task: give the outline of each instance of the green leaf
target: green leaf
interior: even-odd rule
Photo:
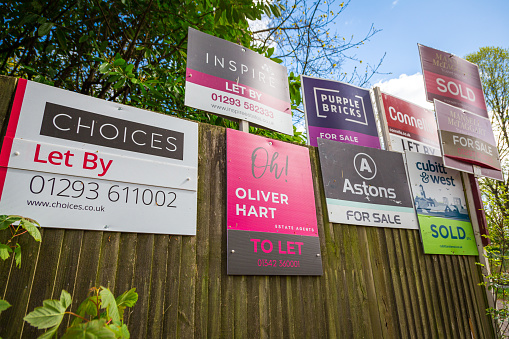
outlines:
[[[21,247],[18,242],[14,250],[15,257],[16,267],[20,268],[21,264]]]
[[[116,302],[118,306],[119,314],[120,319],[124,319],[123,318],[124,311],[126,307],[133,307],[136,303],[138,299],[138,295],[135,291],[136,289],[134,288],[130,290],[125,292],[116,298]]]
[[[281,64],[283,61],[281,59],[277,58],[271,58],[271,60],[279,64]]]
[[[13,223],[22,219],[23,218],[19,216],[7,215],[1,215],[0,218],[0,230],[2,230],[7,228]]]
[[[11,304],[5,300],[4,299],[0,299],[0,313],[5,310],[9,308],[10,306],[11,308]]]
[[[0,244],[0,259],[5,260],[9,258],[10,257],[10,253],[12,253],[12,249],[8,245],[4,244]]]
[[[62,290],[60,298],[60,302],[62,306],[66,309],[71,305],[72,301],[71,295],[65,290]]]
[[[114,322],[118,322],[120,321],[120,317],[117,303],[114,296],[109,289],[105,288],[106,287],[101,286],[100,297],[101,295],[101,308],[105,308],[107,312],[109,318],[111,318]]]
[[[48,330],[37,338],[38,339],[52,339],[55,335],[59,327],[59,325],[56,325]]]
[[[23,18],[20,22],[19,24],[20,26],[27,23],[32,23],[36,21],[38,19],[39,15],[34,13],[31,13],[24,17]]]
[[[109,71],[111,67],[109,63],[107,62],[105,62],[100,65],[98,70],[100,71],[98,72],[105,73]]]
[[[24,218],[24,219],[21,220],[20,225],[23,228],[35,239],[33,240],[40,242],[41,240],[41,235],[39,229],[33,223],[28,220]]]
[[[38,29],[38,36],[41,37],[47,35],[50,31],[54,24],[50,22],[46,22],[46,23],[41,24]]]
[[[82,302],[78,308],[76,313],[82,317],[86,317],[87,314],[93,317],[97,317],[97,308],[95,303],[94,305],[94,301],[99,303],[96,296],[92,296],[87,298]],[[72,323],[72,327],[79,324],[84,320],[76,316]]]
[[[134,64],[130,64],[125,67],[125,72],[127,73],[131,73],[134,67]]]
[[[56,29],[55,33],[59,44],[62,49],[63,50],[67,52],[68,48],[67,45],[67,41],[65,33],[60,29]]]
[[[138,299],[138,294],[135,292],[136,288],[129,289],[131,290],[125,292],[116,298],[116,302],[118,306],[133,307],[136,303]]]
[[[123,65],[127,62],[124,59],[120,58],[119,58],[115,60],[113,64],[114,66],[118,66]]]
[[[87,323],[81,324],[68,328],[65,334],[60,339],[70,339],[83,338],[90,339],[115,338],[115,334],[109,328],[105,326],[107,320],[103,319],[99,319],[97,320],[93,320]]]
[[[35,308],[35,310],[31,312],[26,316],[23,319],[33,326],[42,329],[60,325],[64,316],[66,309],[59,300],[49,300],[43,300],[43,306]]]
[[[89,36],[88,35],[84,35],[80,37],[79,42],[80,43],[82,43],[88,40],[89,38]]]
[[[114,89],[118,89],[124,85],[126,80],[124,77],[123,79],[122,79],[114,84],[113,87]]]

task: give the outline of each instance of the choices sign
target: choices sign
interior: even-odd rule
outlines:
[[[307,148],[228,129],[227,134],[227,210],[228,274],[235,275],[322,275],[322,266],[318,234],[314,193],[310,165],[309,152]]]
[[[425,254],[434,254],[478,255],[474,234],[467,210],[462,181],[458,171],[445,167],[441,158],[432,156],[406,152],[407,166],[421,233],[422,240]]]
[[[426,89],[427,100],[431,102],[435,99],[467,110],[477,115],[488,118],[488,115],[481,82],[477,65],[476,65],[454,55],[428,47],[418,44]]]
[[[301,75],[302,90],[304,102],[308,140],[310,146],[317,146],[317,137],[366,147],[381,148],[369,90],[364,89],[340,82],[310,77]]]
[[[495,139],[489,119],[483,118],[469,112],[435,100],[435,108],[442,142],[443,154],[444,156],[500,171],[501,166]]]
[[[417,229],[418,227],[410,193],[402,154],[398,153],[346,144],[342,144],[323,139],[318,139],[318,147],[329,218],[330,222],[370,226]]]
[[[175,118],[74,93],[48,86],[20,79],[0,156],[0,213],[5,214],[19,214],[37,219],[42,226],[80,229],[196,235],[197,189],[197,161],[198,131],[197,124]]]
[[[189,27],[188,35],[185,104],[195,108],[225,116],[248,121],[254,124],[287,134],[293,134],[293,126],[287,72],[286,68],[257,53],[246,48],[196,30]]]
[[[403,152],[407,150],[425,154],[440,155],[440,145],[435,118],[433,112],[422,107],[382,92],[380,96],[383,104],[382,106],[384,112],[381,116],[387,126],[390,137],[391,149],[394,151]]]

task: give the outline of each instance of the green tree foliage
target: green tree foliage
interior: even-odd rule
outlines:
[[[509,310],[509,257],[509,185],[507,167],[509,148],[509,50],[497,47],[483,47],[477,52],[467,55],[466,59],[478,65],[480,72],[486,101],[495,135],[497,139],[497,146],[505,175],[505,182],[497,181],[485,178],[481,182],[481,188],[483,192],[486,213],[491,243],[486,249],[491,269],[488,286],[493,292],[494,299],[498,302],[499,308],[489,309],[490,313],[497,322],[499,333],[504,334],[508,328]]]
[[[337,36],[328,28],[348,4],[307,0],[256,1],[248,0],[194,0],[172,1],[148,0],[36,0],[32,1],[9,1],[0,3],[0,74],[26,78],[76,92],[155,111],[219,125],[235,128],[236,124],[228,120],[184,106],[186,55],[188,26],[249,48],[288,66],[292,107],[297,108],[301,103],[299,73],[319,76],[337,72],[342,80],[353,80],[355,75],[348,79],[339,66],[346,57],[355,59],[355,55],[346,55],[347,51],[360,45],[377,31],[371,28],[365,38],[358,41]],[[255,133],[290,141],[304,142],[298,132],[293,138],[261,129],[251,129]]]
[[[263,49],[268,47],[268,54],[276,60],[282,60],[287,67],[289,72],[291,99],[292,97],[293,120],[295,124],[303,124],[304,114],[301,103],[299,74],[318,77],[352,83],[362,87],[369,83],[373,75],[377,74],[385,55],[381,55],[379,62],[375,65],[364,63],[358,57],[356,52],[379,31],[372,26],[368,28],[365,35],[358,37],[351,35],[339,34],[335,28],[336,23],[341,22],[342,17],[348,15],[347,9],[351,1],[331,0],[323,1],[293,0],[280,0],[283,9],[280,16],[274,16],[265,21],[265,26],[259,27],[254,24],[253,35],[254,44]],[[345,61],[355,61],[360,67],[347,70],[345,66]]]

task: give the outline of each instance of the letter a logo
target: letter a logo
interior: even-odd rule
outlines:
[[[362,178],[366,180],[371,180],[376,176],[377,170],[376,164],[372,158],[368,154],[364,153],[357,153],[354,158],[354,167],[358,175]]]
[[[368,171],[369,173],[373,173],[373,172],[370,167],[366,158],[362,158],[361,161],[359,172]]]

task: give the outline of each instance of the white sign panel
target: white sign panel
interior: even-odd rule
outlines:
[[[34,218],[44,227],[53,227],[150,233],[196,235],[197,188],[197,169],[198,127],[195,123],[66,91],[48,86],[20,79],[0,157],[0,214],[16,214]]]
[[[293,125],[287,71],[286,67],[244,47],[199,31],[189,27],[188,40],[186,78],[185,105],[224,116],[247,121],[266,128],[283,133],[293,135]]]

